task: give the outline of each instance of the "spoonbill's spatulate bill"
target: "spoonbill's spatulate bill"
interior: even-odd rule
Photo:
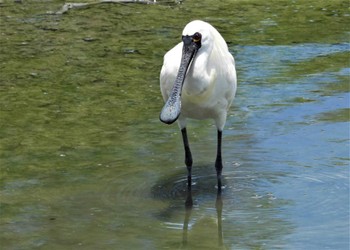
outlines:
[[[234,58],[229,51],[226,42],[217,30],[207,22],[197,20],[189,23],[185,26],[182,35],[182,41],[165,54],[160,76],[160,83],[161,91],[165,104],[160,114],[160,120],[167,124],[171,124],[177,120],[182,133],[185,152],[185,161],[188,171],[188,185],[191,186],[192,157],[188,141],[186,127],[187,118],[202,119],[214,119],[218,133],[217,153],[215,165],[218,182],[218,188],[221,189],[221,176],[223,167],[221,153],[222,132],[226,121],[227,113],[235,95],[237,82]]]

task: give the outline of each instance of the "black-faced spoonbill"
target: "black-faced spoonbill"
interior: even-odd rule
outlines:
[[[182,35],[182,41],[165,54],[163,64],[160,75],[160,85],[161,91],[165,104],[160,114],[160,120],[165,123],[170,124],[177,120],[182,133],[185,153],[185,162],[188,172],[188,185],[191,186],[191,181],[192,157],[189,145],[186,128],[186,118],[203,119],[214,119],[217,129],[217,154],[215,164],[217,175],[218,185],[218,189],[221,190],[221,176],[223,167],[221,154],[222,132],[226,121],[227,113],[235,95],[237,83],[236,77],[235,62],[233,57],[229,51],[226,42],[217,30],[207,22],[197,20],[189,23],[185,26]]]

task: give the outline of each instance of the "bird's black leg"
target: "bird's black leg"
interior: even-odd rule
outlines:
[[[182,128],[184,129],[181,129],[183,141],[185,153],[185,162],[188,172],[188,186],[191,186],[191,172],[193,160],[192,159],[192,155],[190,149],[187,135],[187,131],[186,128]]]
[[[221,176],[223,167],[222,160],[221,152],[222,136],[222,131],[218,130],[217,135],[217,155],[215,165],[216,170],[217,174],[218,186],[218,190],[221,191],[221,185],[222,187],[221,180]]]

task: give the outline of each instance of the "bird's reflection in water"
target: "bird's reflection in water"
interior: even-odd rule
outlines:
[[[188,242],[188,227],[193,207],[193,202],[191,185],[187,188],[187,192],[185,204],[185,216],[183,226],[183,237],[182,241],[183,247],[186,247]],[[217,221],[218,229],[217,227],[218,237],[218,246],[221,247],[223,246],[223,241],[222,220],[222,215],[223,203],[220,189],[218,189],[215,205],[216,209],[217,217]]]
[[[193,206],[192,191],[190,185],[187,190],[187,194],[185,204],[185,217],[183,227],[183,246],[185,246],[187,245],[188,233],[188,226],[192,210]]]
[[[218,220],[218,243],[220,247],[223,246],[223,239],[222,222],[222,215],[223,203],[220,188],[217,193],[216,202],[217,222]]]

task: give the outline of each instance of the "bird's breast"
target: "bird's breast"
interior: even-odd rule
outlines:
[[[183,98],[186,99],[190,100],[192,102],[197,103],[206,102],[210,96],[212,96],[216,83],[216,79],[217,79],[215,70],[212,70],[208,73],[202,70],[203,74],[198,74],[198,69],[195,74],[194,70],[190,70],[187,75],[184,83],[183,90]]]

